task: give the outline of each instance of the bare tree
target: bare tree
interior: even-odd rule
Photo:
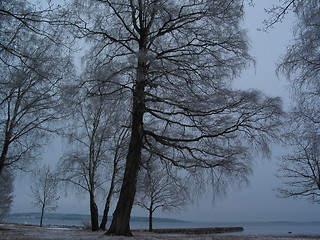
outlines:
[[[279,123],[278,118],[281,114],[280,99],[266,97],[256,91],[233,91],[230,87],[230,80],[237,76],[250,60],[245,32],[241,27],[241,20],[243,16],[243,1],[226,0],[214,1],[142,1],[138,0],[128,1],[103,0],[99,1],[83,1],[77,0],[73,9],[78,16],[85,7],[89,17],[82,15],[74,24],[79,34],[90,39],[93,46],[92,51],[99,59],[103,59],[96,68],[108,67],[112,74],[104,81],[116,85],[123,89],[131,89],[131,139],[129,145],[123,182],[118,202],[108,234],[125,235],[132,235],[129,226],[130,215],[135,195],[137,178],[141,162],[141,150],[148,151],[163,161],[169,162],[177,167],[185,169],[188,174],[193,175],[200,169],[213,178],[225,179],[225,182],[244,180],[250,171],[251,147],[268,152],[268,141],[276,136]]]
[[[161,165],[150,158],[143,166],[140,171],[138,179],[137,195],[135,200],[135,204],[149,211],[149,231],[153,231],[153,214],[157,209],[161,209],[163,211],[168,211],[179,210],[191,202],[186,184],[182,180],[177,174],[178,173],[173,173],[174,170]]]
[[[61,6],[53,4],[52,1],[47,1],[47,5],[44,0],[41,4],[35,4],[35,1],[15,0],[2,0],[0,4],[0,20],[1,24],[0,35],[0,62],[1,62],[12,67],[12,59],[17,58],[22,62],[27,64],[26,60],[33,57],[29,55],[23,50],[26,46],[24,41],[29,37],[25,35],[31,35],[40,37],[50,41],[53,44],[61,44],[61,35],[57,36],[57,26],[64,23],[64,14]]]
[[[72,96],[74,103],[73,116],[70,120],[70,125],[66,132],[66,136],[70,139],[71,146],[60,161],[60,170],[61,180],[83,190],[89,194],[90,198],[90,203],[91,223],[92,231],[96,231],[99,229],[98,216],[98,208],[96,202],[96,196],[99,192],[104,192],[106,187],[106,183],[110,178],[110,186],[106,200],[104,215],[100,227],[105,229],[110,202],[115,189],[116,181],[118,177],[123,148],[125,143],[127,132],[125,125],[127,124],[126,118],[119,111],[121,108],[121,102],[117,99],[110,98],[103,94],[99,94],[91,95],[88,87],[85,83],[78,91],[76,95]]]
[[[40,221],[40,227],[42,227],[43,223],[43,217],[45,212],[55,211],[58,207],[57,202],[60,198],[57,193],[57,188],[58,182],[54,175],[51,171],[49,166],[45,167],[44,167],[36,172],[33,179],[33,184],[31,187],[31,191],[34,199],[33,204],[36,207],[40,208],[41,212]]]
[[[284,74],[288,79],[290,84],[292,104],[288,116],[288,124],[284,137],[284,145],[292,151],[288,154],[283,156],[279,174],[283,179],[285,184],[279,190],[281,197],[306,197],[313,202],[319,203],[319,154],[320,118],[320,84],[319,80],[320,74],[320,60],[319,56],[320,38],[320,32],[319,28],[320,24],[320,5],[319,1],[311,0],[292,0],[290,1],[285,1],[281,4],[269,10],[271,17],[267,26],[271,26],[281,20],[289,11],[293,12],[297,20],[294,30],[294,41],[288,48],[278,67],[278,72]]]
[[[0,38],[0,57],[1,63],[11,66],[12,64],[12,58],[17,58],[21,60],[21,61],[25,61],[29,56],[24,53],[23,50],[24,46],[21,40],[24,38],[23,34],[28,34],[39,27],[38,21],[40,21],[41,13],[36,11],[34,7],[30,3],[26,1],[15,0],[11,1],[7,0],[2,0],[0,7],[0,19],[1,23]]]
[[[106,230],[106,226],[111,202],[111,200],[115,192],[118,192],[117,188],[116,188],[122,178],[122,176],[123,170],[122,172],[123,165],[122,160],[125,159],[125,150],[128,143],[127,144],[128,138],[128,134],[129,132],[127,127],[126,127],[124,128],[123,128],[113,136],[113,147],[110,149],[113,154],[113,165],[111,177],[110,182],[110,186],[106,197],[103,215],[100,225],[100,229],[105,230]]]
[[[292,153],[283,156],[281,165],[279,171],[279,175],[284,181],[284,186],[278,189],[279,196],[285,198],[289,197],[300,198],[302,197],[307,199],[314,203],[320,203],[320,161],[319,157],[320,153],[320,135],[313,129],[305,129],[306,131],[301,135],[297,135],[296,132],[291,136],[289,137],[288,144],[292,149]]]
[[[46,138],[46,134],[54,130],[52,123],[57,120],[60,106],[59,93],[60,82],[62,78],[59,72],[61,67],[68,67],[68,62],[61,60],[61,66],[56,65],[57,58],[52,57],[53,51],[57,51],[53,54],[58,54],[57,49],[53,49],[48,45],[43,48],[38,44],[37,48],[32,49],[34,58],[32,61],[28,61],[29,66],[33,69],[22,65],[4,69],[5,72],[1,79],[1,87],[0,94],[1,100],[0,104],[1,108],[1,117],[0,121],[1,133],[1,142],[0,170],[9,165],[19,166],[23,159],[33,159],[37,149],[42,145]]]
[[[9,215],[10,210],[13,200],[14,197],[13,192],[14,191],[13,182],[14,179],[11,172],[6,170],[0,173],[1,178],[0,185],[0,222],[8,213]]]
[[[0,124],[1,133],[0,142],[0,173],[5,166],[23,167],[23,160],[32,160],[37,156],[39,148],[46,140],[46,133],[54,131],[53,123],[58,119],[59,111],[62,107],[59,100],[59,96],[62,80],[68,79],[68,74],[72,74],[72,65],[70,59],[61,46],[54,44],[51,39],[37,32],[28,25],[32,23],[35,28],[43,29],[40,25],[40,21],[33,10],[28,6],[26,1],[1,1],[0,14],[1,31],[0,40],[1,47],[0,56],[1,77],[0,82],[0,107],[1,111]],[[61,33],[57,29],[51,32],[57,40],[61,37]]]

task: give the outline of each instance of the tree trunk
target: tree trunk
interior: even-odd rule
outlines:
[[[99,230],[98,217],[98,210],[97,206],[95,202],[94,195],[92,194],[90,194],[90,205],[91,221],[91,227],[92,231],[95,231]]]
[[[43,222],[44,210],[45,206],[43,204],[41,211],[40,221],[40,225],[38,226],[42,227],[43,226]]]
[[[136,186],[137,174],[140,163],[140,154],[136,151],[132,152],[132,150],[130,155],[128,155],[123,183],[120,193],[119,199],[114,214],[113,212],[113,217],[112,222],[107,234],[111,234],[127,236],[132,236],[129,225],[130,217],[136,190]]]
[[[144,102],[144,87],[145,81],[141,82],[138,82],[134,90],[133,97],[132,125],[131,132],[131,136],[128,153],[126,159],[126,164],[124,176],[119,198],[113,217],[111,225],[109,229],[106,234],[110,234],[128,236],[132,236],[129,224],[130,220],[131,211],[133,204],[136,191],[137,174],[139,170],[141,159],[142,140],[143,134],[143,126]]]
[[[110,187],[107,198],[106,199],[105,207],[104,209],[103,216],[102,220],[100,224],[100,229],[102,230],[106,230],[106,226],[107,222],[108,214],[110,206],[110,204],[114,189],[115,185],[115,180],[117,172],[118,164],[117,165],[118,159],[118,151],[116,151],[113,162],[113,170]]]
[[[108,195],[106,199],[105,207],[104,209],[103,216],[102,220],[100,224],[100,229],[102,230],[106,230],[106,226],[107,222],[108,214],[110,206],[111,198],[113,193],[114,187],[114,180],[113,178],[111,184]]]
[[[153,230],[153,211],[151,207],[149,210],[149,231],[152,232]]]
[[[129,147],[129,151],[126,160],[126,166],[123,181],[117,206],[113,215],[112,224],[106,234],[111,234],[127,236],[132,236],[129,225],[130,217],[136,191],[136,186],[137,176],[140,164],[142,143],[142,135],[141,131],[142,123],[142,117],[134,116],[140,119],[140,124],[132,127],[132,134]],[[137,118],[136,120],[132,122],[137,122]],[[138,115],[137,113],[133,115]]]
[[[10,143],[9,139],[10,139],[7,135],[7,133],[5,139],[5,140],[2,147],[2,150],[0,158],[0,173],[1,173],[5,166],[5,162],[6,158],[9,148]]]

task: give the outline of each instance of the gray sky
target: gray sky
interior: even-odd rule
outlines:
[[[213,205],[210,193],[202,198],[193,205],[189,206],[186,210],[179,213],[166,213],[156,212],[155,217],[171,217],[181,219],[199,221],[289,221],[320,221],[320,205],[312,204],[304,200],[280,199],[276,197],[276,193],[273,189],[280,185],[281,180],[275,176],[277,168],[277,159],[284,151],[280,146],[274,146],[272,158],[268,160],[264,159],[256,159],[254,174],[250,178],[250,185],[241,189],[236,186],[230,188],[226,196],[216,200]],[[255,88],[260,89],[270,96],[282,96],[286,107],[290,105],[286,80],[281,76],[278,78],[275,73],[276,62],[279,62],[280,56],[285,53],[287,44],[292,40],[292,27],[293,17],[289,15],[283,23],[278,23],[274,29],[270,29],[268,33],[256,31],[256,29],[262,26],[262,21],[269,16],[263,10],[279,2],[275,0],[255,0],[255,7],[249,7],[247,12],[246,23],[250,40],[252,45],[251,54],[256,60],[256,65],[243,72],[240,79],[235,80],[235,88]],[[28,178],[24,175],[17,178],[14,204],[12,208],[12,213],[21,212],[33,212],[37,210],[31,204],[32,199],[29,194],[30,187]],[[75,196],[73,192],[69,192],[68,196],[62,194],[57,212],[89,214],[89,209],[88,198]],[[44,155],[44,160],[52,162],[56,162],[59,158],[61,150],[63,144],[57,143],[48,147],[47,151]],[[138,208],[134,208],[132,215],[141,216],[147,216],[147,211]],[[103,207],[103,199],[99,204]],[[111,209],[110,216],[113,210]]]

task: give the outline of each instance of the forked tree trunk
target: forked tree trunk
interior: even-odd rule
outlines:
[[[132,236],[131,230],[129,225],[131,212],[133,204],[136,191],[137,174],[139,170],[141,159],[142,140],[143,134],[143,124],[144,102],[144,82],[139,82],[136,86],[133,96],[132,126],[131,132],[131,136],[128,153],[126,159],[126,164],[124,176],[119,198],[113,217],[111,225],[109,229],[106,234],[115,235]]]
[[[118,202],[113,217],[112,222],[107,234],[111,234],[128,236],[132,236],[129,224],[130,220],[131,211],[133,204],[136,191],[136,187],[137,175],[140,165],[141,151],[142,140],[140,136],[139,129],[138,125],[137,127],[133,127],[132,135],[128,153],[126,161],[126,165],[125,172]]]
[[[96,231],[99,230],[98,217],[98,210],[97,205],[96,205],[94,196],[91,193],[90,196],[90,205],[91,221],[91,227],[92,231]]]
[[[133,91],[132,119],[131,136],[128,153],[126,159],[126,164],[124,176],[119,198],[113,217],[111,225],[106,234],[110,234],[128,236],[132,236],[130,228],[130,217],[136,191],[137,176],[141,162],[141,152],[143,144],[143,117],[145,109],[145,86],[147,82],[147,77],[148,65],[146,62],[146,58],[147,32],[141,29],[140,34],[141,37],[139,43],[139,53],[136,76],[136,84]]]

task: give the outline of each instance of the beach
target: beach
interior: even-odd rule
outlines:
[[[297,240],[316,239],[320,239],[320,235],[317,236],[313,235],[287,235],[283,236],[263,235],[239,235],[217,234],[195,234],[173,233],[170,234],[166,233],[156,233],[139,230],[132,230],[134,237],[112,236],[106,236],[103,231],[95,232],[75,227],[51,227],[49,226],[41,228],[33,225],[11,224],[0,224],[0,240],[38,240],[42,239],[51,240],[104,240],[102,239],[111,240],[123,240],[127,239],[134,240],[156,240],[160,239],[173,240],[181,240],[179,239],[190,240],[194,239],[197,240],[252,240],[258,239],[263,240],[286,240],[293,239]]]

